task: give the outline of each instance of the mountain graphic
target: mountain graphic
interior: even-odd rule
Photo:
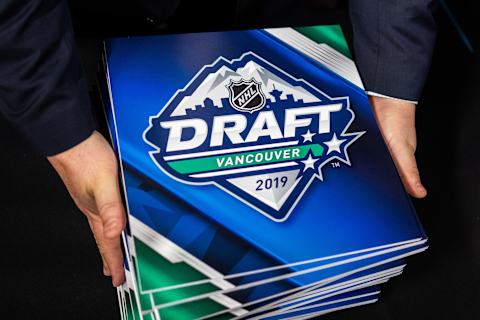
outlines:
[[[249,80],[253,78],[262,84],[262,90],[268,99],[275,101],[274,97],[269,94],[275,89],[283,92],[279,99],[285,99],[287,95],[291,94],[296,101],[302,99],[305,103],[321,101],[315,96],[300,86],[293,86],[289,83],[255,62],[250,60],[244,66],[234,70],[226,66],[223,66],[213,73],[209,74],[190,96],[185,96],[171,114],[170,116],[182,116],[187,114],[187,110],[195,110],[197,106],[203,105],[206,98],[210,98],[215,106],[222,107],[221,99],[228,97],[228,90],[226,86],[232,81],[239,81],[242,79]]]

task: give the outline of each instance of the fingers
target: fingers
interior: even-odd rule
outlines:
[[[415,156],[416,137],[415,122],[415,117],[416,105],[408,101],[397,100],[388,98],[375,97],[371,96],[369,98],[372,105],[372,109],[380,130],[385,141],[392,156],[406,191],[412,196],[418,198],[423,198],[428,194],[421,182]]]
[[[106,276],[111,276],[111,273],[109,269],[105,259],[101,253],[100,251],[100,255],[102,260],[103,270],[103,274]],[[88,218],[88,222],[93,235],[96,243],[98,247],[98,242],[96,238],[97,238],[95,234],[93,226],[93,222],[89,219]]]
[[[101,258],[102,256],[103,268],[103,274],[108,277],[112,276],[112,273],[111,273],[107,263],[104,257],[102,255]]]
[[[103,229],[105,237],[111,239],[119,237],[125,226],[125,215],[122,201],[116,176],[105,176],[98,184],[95,189],[94,194],[96,205],[103,225]]]
[[[123,261],[123,254],[122,252],[120,238],[116,239],[111,239],[103,238],[99,243],[99,248],[105,261],[107,267],[106,269],[112,278],[112,285],[116,287],[124,283],[125,279]]]
[[[125,213],[122,202],[116,175],[104,175],[98,182],[94,191],[95,200],[101,223],[97,225],[94,222],[94,231],[99,248],[106,265],[106,270],[112,277],[112,282],[114,286],[120,285],[124,282],[123,255],[121,247],[121,234],[125,226]]]
[[[426,188],[422,185],[413,149],[406,144],[399,146],[390,146],[391,152],[396,166],[404,186],[405,186],[407,192],[412,196],[416,198],[424,198],[427,194]]]
[[[113,286],[118,286],[124,283],[125,279],[123,265],[123,255],[121,247],[120,237],[113,239],[105,238],[103,227],[103,223],[100,219],[95,221],[91,221],[92,230],[99,250],[101,255],[104,262],[104,275],[112,277],[112,282]]]

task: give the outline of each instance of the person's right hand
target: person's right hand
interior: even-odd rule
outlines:
[[[47,158],[60,176],[77,206],[87,218],[95,239],[103,261],[103,273],[107,276],[111,276],[113,285],[118,286],[125,282],[123,263],[123,255],[121,247],[121,234],[126,222],[125,212],[120,194],[118,179],[117,160],[110,146],[100,133],[94,132],[91,136],[73,148]]]
[[[421,182],[419,172],[415,158],[415,154],[417,143],[416,139],[415,118],[415,113],[416,105],[410,102],[374,96],[370,96],[370,100],[376,120],[385,141],[394,161],[404,186],[408,193],[415,198],[422,198],[427,195],[427,191]]]

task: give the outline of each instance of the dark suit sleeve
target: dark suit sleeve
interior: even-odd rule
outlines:
[[[428,72],[435,40],[436,28],[433,14],[434,0],[350,0],[350,15],[353,27],[354,39],[354,52],[358,67],[366,90],[389,96],[407,100],[418,101]]]
[[[90,104],[86,82],[75,46],[70,18],[66,2],[59,0],[0,0],[0,112],[34,144],[44,155],[53,155],[73,147],[88,137],[94,129],[95,125]]]

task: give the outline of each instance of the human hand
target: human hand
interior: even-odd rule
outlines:
[[[103,273],[107,276],[111,276],[113,286],[120,286],[125,280],[123,265],[123,255],[121,247],[121,233],[125,226],[126,219],[119,188],[118,179],[117,161],[112,149],[102,135],[95,131],[91,136],[73,148],[48,158],[49,161],[60,176],[77,206],[85,215],[95,238],[103,263]]]
[[[415,113],[416,105],[413,103],[380,97],[370,96],[370,100],[376,120],[385,141],[396,166],[404,186],[409,194],[416,198],[422,198],[427,195],[427,191],[421,182],[415,156],[416,144]]]

